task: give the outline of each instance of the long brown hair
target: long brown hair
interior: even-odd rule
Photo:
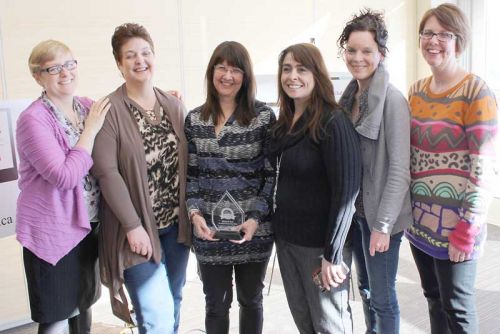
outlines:
[[[333,85],[329,77],[327,69],[322,56],[318,48],[312,44],[306,43],[302,43],[289,46],[281,52],[279,58],[278,81],[278,91],[279,117],[273,129],[273,136],[280,137],[286,134],[291,129],[295,109],[294,100],[286,94],[281,84],[281,76],[285,57],[289,54],[299,63],[312,72],[315,84],[306,108],[304,112],[307,116],[307,122],[304,127],[293,132],[303,132],[308,131],[311,138],[316,142],[321,138],[323,130],[321,120],[324,114],[341,109],[335,100]]]
[[[234,41],[225,41],[217,46],[213,52],[207,67],[206,72],[207,95],[205,103],[202,107],[201,117],[204,121],[208,121],[211,116],[214,121],[215,126],[219,118],[224,115],[220,106],[218,93],[214,85],[213,80],[216,65],[220,64],[226,61],[228,65],[239,68],[244,71],[242,85],[236,97],[236,109],[234,112],[234,117],[239,124],[247,127],[255,116],[254,108],[256,85],[249,53],[243,45]]]

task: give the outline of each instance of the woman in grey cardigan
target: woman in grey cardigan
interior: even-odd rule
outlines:
[[[410,170],[410,116],[407,102],[401,93],[389,83],[389,76],[382,63],[387,51],[386,43],[388,36],[382,14],[368,9],[355,16],[346,25],[338,41],[339,46],[347,66],[354,79],[350,82],[339,102],[348,112],[360,139],[362,153],[363,173],[362,188],[356,202],[356,213],[353,220],[350,243],[353,250],[359,279],[358,285],[363,298],[367,333],[399,333],[399,308],[396,294],[395,281],[397,271],[400,245],[403,231],[411,221],[411,210],[409,196]]]

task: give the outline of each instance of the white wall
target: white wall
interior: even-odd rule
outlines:
[[[0,5],[0,18],[3,41],[8,98],[11,99],[37,97],[41,90],[29,74],[27,62],[31,50],[39,41],[51,38],[61,40],[70,46],[79,62],[80,84],[79,94],[98,97],[108,93],[122,82],[111,52],[110,39],[115,27],[124,22],[139,22],[147,27],[156,43],[158,66],[156,81],[162,87],[179,86],[179,73],[178,41],[176,1],[141,1],[137,0],[101,1],[94,0],[78,1],[68,1],[46,0],[42,1],[22,0],[1,0]]]
[[[337,56],[336,41],[343,26],[353,13],[366,6],[366,1],[290,0],[271,1],[263,0],[244,1],[224,0],[213,1],[181,0],[64,1],[2,0],[0,4],[0,19],[5,65],[6,92],[8,98],[36,98],[41,91],[29,74],[27,60],[32,47],[39,41],[50,38],[62,40],[70,46],[79,62],[80,83],[79,94],[96,98],[108,93],[122,82],[111,53],[110,39],[116,25],[129,21],[141,23],[149,30],[156,45],[157,64],[156,85],[166,89],[175,88],[184,92],[188,109],[203,102],[204,73],[206,65],[215,46],[225,40],[237,40],[247,47],[253,59],[257,74],[275,74],[277,69],[277,58],[280,51],[292,43],[307,42],[314,37],[332,72],[346,71],[343,62]],[[386,60],[394,83],[405,92],[412,81],[416,80],[416,24],[415,11],[417,0],[372,0],[370,4],[371,8],[385,10],[389,34],[389,56]]]
[[[342,60],[338,58],[336,42],[343,26],[353,13],[364,7],[366,2],[354,0],[347,3],[343,1],[303,1],[299,0],[281,1],[271,1],[261,0],[236,2],[229,0],[222,0],[215,3],[191,0],[182,1],[182,31],[184,62],[184,73],[187,91],[186,95],[188,107],[193,107],[203,102],[204,73],[210,56],[216,45],[225,40],[237,40],[247,47],[252,57],[257,75],[275,75],[277,70],[277,59],[281,50],[294,43],[307,42],[314,38],[316,44],[322,51],[330,71],[335,72],[347,71]],[[393,75],[393,82],[405,92],[410,82],[415,79],[415,54],[413,50],[416,39],[414,11],[415,1],[385,0],[370,1],[371,8],[385,10],[390,37],[389,46],[391,51],[387,60]]]

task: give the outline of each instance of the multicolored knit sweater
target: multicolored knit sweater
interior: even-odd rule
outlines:
[[[245,219],[252,218],[259,222],[259,226],[251,241],[238,244],[225,240],[207,241],[194,237],[193,244],[198,261],[204,264],[223,265],[267,261],[271,253],[273,240],[270,223],[268,218],[274,181],[274,171],[265,158],[264,150],[270,127],[275,123],[275,116],[271,108],[260,102],[256,102],[255,109],[256,116],[247,127],[239,125],[233,115],[227,121],[220,133],[216,137],[213,119],[207,121],[201,120],[201,106],[190,111],[185,122],[185,131],[188,142],[189,158],[187,180],[187,209],[201,211],[209,227],[214,228],[211,222],[212,212],[227,190],[245,213]]]
[[[411,171],[412,179],[411,188],[414,223],[406,230],[406,235],[412,244],[429,255],[439,259],[449,259],[448,252],[449,242],[462,251],[471,252],[473,259],[479,255],[486,236],[486,214],[491,201],[494,176],[495,148],[497,129],[497,105],[494,95],[483,80],[473,74],[469,74],[455,86],[443,93],[435,94],[429,90],[431,77],[418,81],[410,88],[409,97],[412,115],[411,130]]]

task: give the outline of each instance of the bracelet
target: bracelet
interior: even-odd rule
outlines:
[[[195,216],[197,215],[202,216],[201,212],[200,211],[195,209],[196,210],[191,210],[189,213],[189,219],[191,222],[194,217]]]

